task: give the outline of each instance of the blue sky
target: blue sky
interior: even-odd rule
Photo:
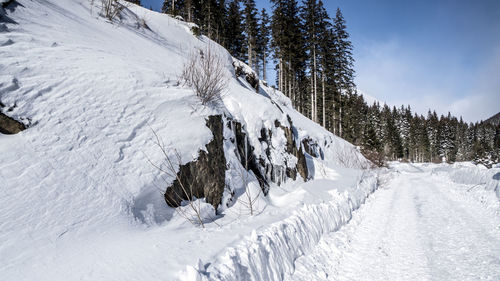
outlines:
[[[357,73],[356,82],[360,91],[366,95],[391,105],[410,104],[415,111],[425,114],[429,108],[434,109],[440,114],[445,114],[449,111],[467,121],[475,121],[487,118],[500,111],[500,0],[424,0],[414,1],[392,0],[324,0],[325,5],[331,16],[335,14],[336,7],[340,7],[345,17],[354,47],[355,67]],[[163,0],[141,0],[144,6],[159,10]],[[269,7],[268,0],[256,0],[259,7]]]

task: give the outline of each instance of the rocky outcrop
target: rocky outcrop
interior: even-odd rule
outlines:
[[[0,112],[0,133],[5,134],[16,134],[26,129],[26,126],[22,123],[12,118],[11,118],[4,114]]]
[[[251,71],[247,71],[245,67],[249,67],[247,66],[242,64],[238,61],[233,61],[233,66],[235,71],[235,75],[238,77],[244,77],[246,81],[250,84],[251,87],[257,91],[259,90],[259,84],[260,80],[257,76],[255,72]]]
[[[305,180],[309,179],[309,173],[306,158],[308,154],[314,157],[320,156],[318,145],[313,141],[309,139],[298,141],[297,132],[290,118],[287,125],[281,124],[277,119],[274,123],[274,128],[261,128],[258,140],[264,150],[260,156],[255,153],[255,148],[250,141],[245,127],[239,122],[226,116],[227,128],[232,131],[228,138],[233,143],[235,150],[234,152],[243,167],[254,175],[260,185],[262,192],[266,195],[269,190],[271,182],[280,185],[289,179],[296,180],[298,174]],[[178,177],[166,191],[165,200],[170,207],[178,207],[183,200],[190,200],[194,198],[205,198],[207,203],[212,204],[216,209],[221,204],[225,186],[226,159],[224,153],[224,123],[221,115],[209,116],[206,125],[213,133],[213,140],[206,145],[206,151],[200,151],[198,159],[180,166]],[[282,133],[272,136],[279,130],[283,130],[286,141],[285,145],[279,148],[273,147],[273,137],[283,137]],[[272,159],[277,156],[280,160]]]
[[[275,126],[280,128],[284,131],[285,135],[287,141],[286,152],[293,155],[297,158],[297,162],[296,166],[294,170],[287,171],[287,175],[295,180],[297,171],[305,181],[309,179],[309,172],[307,166],[306,158],[303,149],[302,145],[297,149],[296,137],[297,133],[292,121],[288,115],[287,117],[290,127],[284,126],[276,120],[275,122]]]
[[[194,197],[199,198],[205,198],[207,203],[213,205],[215,209],[220,205],[225,186],[225,179],[226,161],[223,146],[223,123],[221,115],[209,116],[206,123],[207,127],[212,131],[213,139],[206,146],[206,151],[200,150],[198,159],[180,166],[179,172],[177,174],[179,180],[174,180],[172,186],[168,187],[164,195],[166,203],[172,207],[178,207],[183,200],[190,200]]]
[[[265,176],[265,160],[260,157],[256,157],[254,153],[254,147],[250,143],[247,137],[247,133],[239,122],[232,120],[234,121],[228,122],[229,126],[233,131],[235,135],[236,155],[238,155],[240,162],[248,171],[252,171],[257,179],[262,190],[264,194],[267,194],[269,190],[269,184],[267,179]]]
[[[272,157],[271,149],[278,149],[272,146],[273,133],[273,129],[261,128],[258,141],[265,147],[265,155],[255,155],[253,146],[248,140],[246,131],[239,122],[232,120],[228,123],[228,127],[234,131],[235,139],[233,142],[236,147],[236,153],[240,160],[241,164],[254,174],[257,179],[264,194],[267,194],[271,182],[280,185],[288,179],[296,180],[298,174],[305,180],[309,180],[309,172],[307,166],[306,155],[302,146],[297,144],[297,133],[290,118],[288,117],[289,126],[283,125],[277,120],[274,122],[275,128],[283,130],[286,140],[285,150],[276,152],[282,154],[284,161],[282,164],[276,164]],[[296,160],[290,156],[295,156]]]
[[[320,157],[318,158],[324,159],[324,155],[323,151],[319,145],[313,140],[309,138],[307,138],[302,140],[302,146],[304,147],[304,151],[310,155],[316,158]]]

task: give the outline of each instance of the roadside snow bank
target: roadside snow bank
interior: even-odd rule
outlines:
[[[493,208],[500,212],[500,167],[498,167],[488,169],[482,165],[475,165],[469,162],[459,162],[452,165],[442,164],[432,169],[432,173],[437,173],[445,175],[454,183],[461,184],[466,191],[471,194],[483,204],[489,208]]]
[[[324,234],[337,230],[351,219],[353,211],[360,207],[364,203],[366,198],[377,189],[378,176],[372,171],[364,174],[356,187],[342,190],[337,189],[328,191],[333,198],[329,201],[317,204],[307,204],[293,212],[291,216],[284,220],[273,224],[264,230],[259,232],[253,231],[250,237],[246,237],[243,241],[236,246],[229,248],[214,262],[205,264],[200,261],[196,267],[188,266],[178,279],[180,280],[283,280],[284,276],[292,274],[294,270],[294,263],[297,258],[311,251]],[[308,188],[321,188],[322,182],[318,181],[317,183],[311,184]]]

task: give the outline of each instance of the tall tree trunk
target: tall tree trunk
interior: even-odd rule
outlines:
[[[281,56],[279,59],[279,83],[278,87],[279,91],[283,92],[283,64]]]
[[[325,88],[325,80],[324,69],[322,72],[322,123],[324,128],[326,128],[326,113]]]
[[[288,83],[289,83],[288,87],[289,97],[290,97],[292,101],[292,105],[295,106],[296,103],[295,98],[293,95],[292,83],[293,75],[292,77],[293,70],[290,69],[289,72]],[[289,60],[289,65],[291,65],[290,62]]]
[[[336,115],[335,98],[335,94],[336,90],[335,89],[333,93],[332,106],[332,122],[333,134],[336,135],[337,135],[337,130],[336,123],[337,125],[336,119]]]
[[[186,6],[185,8],[187,11],[188,22],[193,22],[192,13],[192,7],[191,0],[187,0],[186,2]]]
[[[313,122],[314,120],[314,94],[313,77],[313,73],[310,78],[311,87],[310,92],[310,99],[311,103],[310,108],[310,118]],[[313,70],[312,73],[314,72]]]
[[[283,62],[283,68],[284,66],[283,73],[283,92],[286,96],[290,98],[289,94],[287,90],[288,82],[287,83],[288,79],[287,80],[288,76],[288,69],[285,69],[285,65]]]
[[[316,122],[318,122],[318,116],[317,118],[318,113],[317,104],[317,64],[316,51],[316,47],[314,44],[313,49],[313,75],[314,99],[314,117],[313,121]]]
[[[263,52],[262,68],[262,72],[263,80],[266,81],[267,81],[266,72],[266,54],[267,53]]]
[[[339,125],[339,136],[342,137],[342,94],[340,91],[339,96],[339,123],[338,121]]]
[[[253,66],[252,51],[253,53],[252,49],[253,47],[251,42],[251,38],[249,35],[248,44],[248,65],[249,65],[252,70],[253,68]]]

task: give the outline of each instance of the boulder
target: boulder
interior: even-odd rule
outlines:
[[[211,204],[216,210],[221,203],[225,185],[225,181],[226,161],[223,146],[223,123],[221,115],[209,116],[206,123],[207,127],[212,131],[213,139],[206,146],[206,151],[200,149],[198,159],[181,166],[177,175],[180,181],[176,179],[171,186],[167,188],[164,197],[167,204],[172,207],[178,207],[183,200],[192,200],[193,197],[200,198],[205,198],[207,203]]]
[[[26,129],[26,126],[22,123],[0,112],[0,133],[5,134],[16,134]]]

